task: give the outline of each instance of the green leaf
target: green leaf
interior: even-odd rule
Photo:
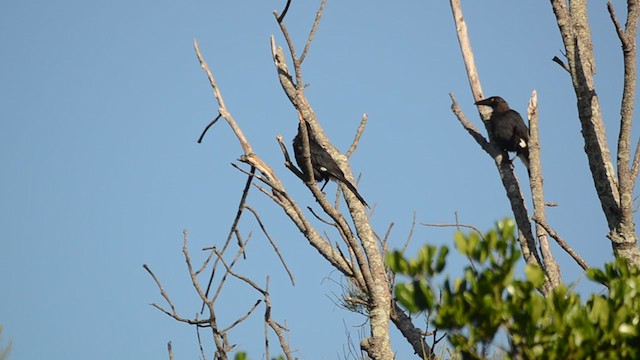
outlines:
[[[390,253],[387,253],[386,260],[387,265],[393,272],[404,275],[409,275],[409,268],[410,268],[409,264],[401,252],[396,250]]]
[[[460,231],[456,231],[454,234],[454,241],[455,245],[459,252],[460,252],[464,255],[469,255],[468,252],[468,244],[463,233]]]
[[[618,332],[622,335],[635,337],[638,336],[638,328],[633,326],[633,325],[626,323],[622,323],[624,324],[620,324],[618,328]]]
[[[237,352],[234,358],[236,360],[247,360],[248,358],[246,353],[244,352]]]
[[[410,284],[398,284],[395,289],[396,293],[396,297],[401,304],[411,313],[416,313],[420,311],[414,300],[414,289],[413,284],[409,283]]]
[[[586,271],[586,275],[590,280],[601,283],[602,284],[607,284],[608,280],[605,274],[602,270],[595,268],[591,268]]]
[[[424,281],[417,280],[413,282],[414,291],[414,302],[420,310],[429,310],[433,309],[434,301],[434,296],[428,284]]]
[[[438,256],[434,273],[439,273],[444,269],[446,262],[446,258],[448,254],[449,250],[447,246],[442,246],[440,249]]]
[[[537,265],[531,264],[527,264],[525,267],[525,271],[526,279],[536,288],[540,288],[544,284],[545,278],[543,270]]]
[[[599,296],[595,296],[597,297],[592,298],[592,303],[591,310],[589,314],[590,319],[595,323],[597,323],[602,326],[606,326],[610,318],[611,314],[611,310],[607,301],[607,300]]]

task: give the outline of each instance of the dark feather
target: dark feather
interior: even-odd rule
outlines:
[[[349,189],[365,206],[370,207],[359,193],[356,188],[351,182],[347,180],[343,172],[338,165],[324,148],[313,138],[310,126],[307,123],[307,133],[309,136],[309,147],[311,164],[313,172],[313,176],[316,182],[325,181],[325,185],[330,180],[338,181],[346,185]],[[304,150],[300,125],[297,134],[293,140],[293,146],[295,158],[299,168],[300,168],[308,181],[309,177],[305,163]]]

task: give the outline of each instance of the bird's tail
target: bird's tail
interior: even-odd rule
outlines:
[[[370,207],[364,199],[359,193],[354,185],[343,176],[342,177],[337,179],[338,180],[346,185],[353,194],[357,197],[360,202],[368,208],[370,208]]]
[[[517,154],[520,159],[523,163],[527,169],[528,172],[530,172],[529,155],[528,151],[524,151]]]
[[[370,207],[364,199],[359,193],[353,184],[352,184],[348,181],[346,181],[345,184],[349,189],[359,200],[365,207],[370,208]]]

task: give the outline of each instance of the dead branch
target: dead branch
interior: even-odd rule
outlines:
[[[236,215],[233,222],[228,234],[222,250],[224,252],[230,242],[232,236],[236,230],[247,198],[252,181],[255,175],[255,167],[251,167],[251,169],[246,182],[241,196],[240,203],[236,212]],[[217,266],[217,259],[213,265],[211,274],[207,285],[205,294],[208,296],[215,273],[215,270]],[[200,274],[207,266],[213,255],[212,251],[196,273],[196,275]],[[204,303],[202,308],[201,313],[204,309]]]
[[[322,15],[326,2],[326,0],[322,0],[321,3],[320,7],[317,12],[316,15],[313,25],[302,53],[299,60],[299,63],[302,64],[307,54],[314,37]]]
[[[485,241],[485,239],[483,233],[476,226],[464,224],[454,223],[456,224],[445,224],[425,223],[421,223],[419,224],[424,226],[431,227],[453,227],[457,229],[461,228],[465,228],[470,229],[477,233],[482,240]]]
[[[466,117],[457,103],[453,94],[449,94],[452,99],[452,110],[462,125],[476,141],[494,160],[497,167],[517,224],[520,235],[518,238],[522,251],[523,256],[527,263],[535,263],[542,267],[543,265],[536,250],[536,246],[523,197],[518,181],[514,174],[512,166],[505,153],[501,151],[483,137],[476,128]]]
[[[174,359],[173,354],[172,347],[172,343],[170,340],[167,344],[167,348],[169,356],[169,360],[173,360]]]
[[[248,244],[252,234],[251,231],[244,242],[240,239],[239,240],[242,244],[237,251],[235,256],[229,266],[232,269],[240,258],[240,256],[244,254],[244,249]],[[225,272],[222,276],[214,294],[211,298],[211,304],[215,303],[220,295],[225,284],[229,273]],[[211,252],[215,254],[218,250],[214,246]],[[216,258],[216,262],[220,259]],[[220,252],[221,255],[225,252]]]
[[[540,150],[538,116],[537,94],[534,89],[530,99],[527,114],[529,121],[529,174],[534,212],[534,216],[544,221],[546,218],[543,184],[542,169],[540,157]],[[560,269],[552,254],[548,241],[546,231],[540,226],[536,224],[536,232],[542,258],[546,280],[543,286],[543,294],[547,294],[561,283],[561,278]]]
[[[244,207],[251,212],[254,216],[265,236],[268,240],[272,247],[276,253],[289,277],[293,286],[295,286],[295,280],[284,259],[276,244],[268,233],[258,214],[256,210],[249,206]]]
[[[474,56],[468,34],[466,23],[462,11],[460,0],[450,0],[450,2],[459,43],[463,58],[474,101],[478,101],[484,98],[478,72],[475,63]],[[488,119],[490,114],[489,110],[485,110],[486,112],[482,114],[484,120]]]
[[[547,233],[557,242],[560,247],[564,250],[586,271],[589,267],[586,262],[582,259],[580,255],[574,251],[562,237],[552,228],[545,222],[538,218],[534,216],[532,220],[544,228]]]
[[[368,114],[363,114],[362,118],[357,130],[356,134],[352,143],[345,155],[348,159],[355,151],[359,143],[361,137],[365,129],[367,122],[368,118]]]
[[[205,354],[204,349],[201,338],[200,333],[200,328],[199,326],[195,326],[196,334],[200,351],[201,355],[203,360],[205,360],[207,359]],[[197,320],[198,315],[196,312],[195,317]]]
[[[171,313],[168,315],[176,314],[176,310],[174,305],[166,292],[163,287],[159,280],[151,270],[146,263],[145,265],[144,263],[143,267],[152,277],[154,281],[158,287],[161,293],[162,297],[166,300],[169,305],[171,309]],[[165,312],[167,312],[161,309],[159,309]]]
[[[612,164],[610,151],[607,142],[605,127],[594,82],[595,60],[587,10],[587,2],[581,1],[550,0],[563,41],[574,88],[577,98],[577,105],[585,146],[584,146],[595,187],[610,231],[608,235],[615,255],[626,260],[630,264],[640,268],[640,254],[633,218],[632,199],[635,182],[631,182],[636,176],[630,174],[629,168],[634,166],[630,162],[630,132],[636,81],[636,62],[635,47],[637,26],[639,11],[636,1],[627,1],[627,28],[623,31],[615,15],[612,4],[607,6],[617,34],[622,41],[625,72],[621,113],[621,124],[618,138],[617,177]]]
[[[633,119],[636,85],[637,87],[636,38],[640,10],[636,1],[627,1],[627,19],[624,31],[616,17],[612,2],[608,1],[606,5],[622,46],[624,68],[623,89],[620,114],[621,114],[617,153],[617,166],[619,190],[619,200],[622,229],[632,227],[633,233],[627,231],[628,235],[634,235],[629,243],[635,243],[635,252],[633,256],[636,266],[640,266],[640,255],[637,244],[637,237],[635,233],[633,217],[633,194],[635,186],[634,180],[638,175],[632,173],[633,165],[631,161],[631,131]]]
[[[390,291],[382,254],[376,240],[363,205],[351,192],[344,189],[345,185],[340,183],[355,229],[356,238],[340,213],[333,207],[325,203],[323,193],[313,185],[309,187],[323,209],[336,223],[346,235],[345,241],[354,253],[364,278],[367,292],[371,300],[371,310],[369,314],[372,336],[361,343],[362,348],[367,350],[369,356],[375,359],[388,359],[393,357],[389,341]],[[353,179],[346,157],[339,152],[328,140],[303,92],[301,65],[288,32],[284,23],[278,23],[290,52],[296,76],[296,84],[293,84],[287,68],[283,49],[275,46],[275,39],[271,38],[272,54],[282,88],[301,118],[308,124],[313,137],[329,154],[338,164],[349,181]]]
[[[450,94],[453,102],[452,109],[463,126],[477,142],[494,160],[511,206],[519,232],[519,241],[523,256],[527,263],[534,263],[543,266],[541,259],[537,252],[535,239],[531,230],[531,224],[528,218],[528,214],[519,184],[507,155],[485,139],[465,117],[456,102],[454,96]],[[483,98],[482,90],[469,39],[466,25],[459,0],[450,0],[454,21],[456,25],[456,30],[472,93],[476,101]],[[486,121],[491,113],[487,110],[487,112],[479,112],[486,127]]]
[[[283,21],[288,11],[289,7],[291,3],[291,0],[287,0],[287,2],[284,9],[282,13],[283,14],[276,18],[279,23]]]
[[[568,72],[570,73],[570,70],[567,64],[559,58],[556,56],[554,56],[551,60],[555,62]]]

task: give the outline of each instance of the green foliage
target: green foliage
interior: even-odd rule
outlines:
[[[545,297],[537,291],[545,281],[543,271],[536,265],[527,264],[524,269],[525,279],[519,279],[514,276],[516,263],[521,259],[515,236],[515,223],[507,219],[497,223],[495,228],[484,234],[455,232],[454,238],[455,248],[472,262],[463,269],[463,276],[451,281],[447,277],[439,288],[441,300],[438,304],[432,287],[433,277],[444,270],[447,251],[446,247],[441,247],[437,257],[435,247],[426,244],[415,259],[407,259],[397,251],[387,255],[387,264],[396,274],[411,278],[410,282],[396,284],[397,300],[410,312],[430,311],[432,325],[447,333],[449,341],[464,358],[478,359],[483,357],[480,350],[486,344],[493,343],[498,333],[504,334],[508,344],[505,349],[504,358],[584,359],[619,359],[640,358],[640,272],[636,269],[629,269],[622,261],[606,264],[605,270],[591,269],[586,274],[590,280],[607,285],[608,291],[603,294],[592,294],[584,304],[579,295],[560,285]]]
[[[248,355],[244,352],[243,353],[242,351],[235,354],[234,360],[249,360],[249,359]],[[280,356],[272,358],[272,360],[285,360],[285,356],[281,355]]]

